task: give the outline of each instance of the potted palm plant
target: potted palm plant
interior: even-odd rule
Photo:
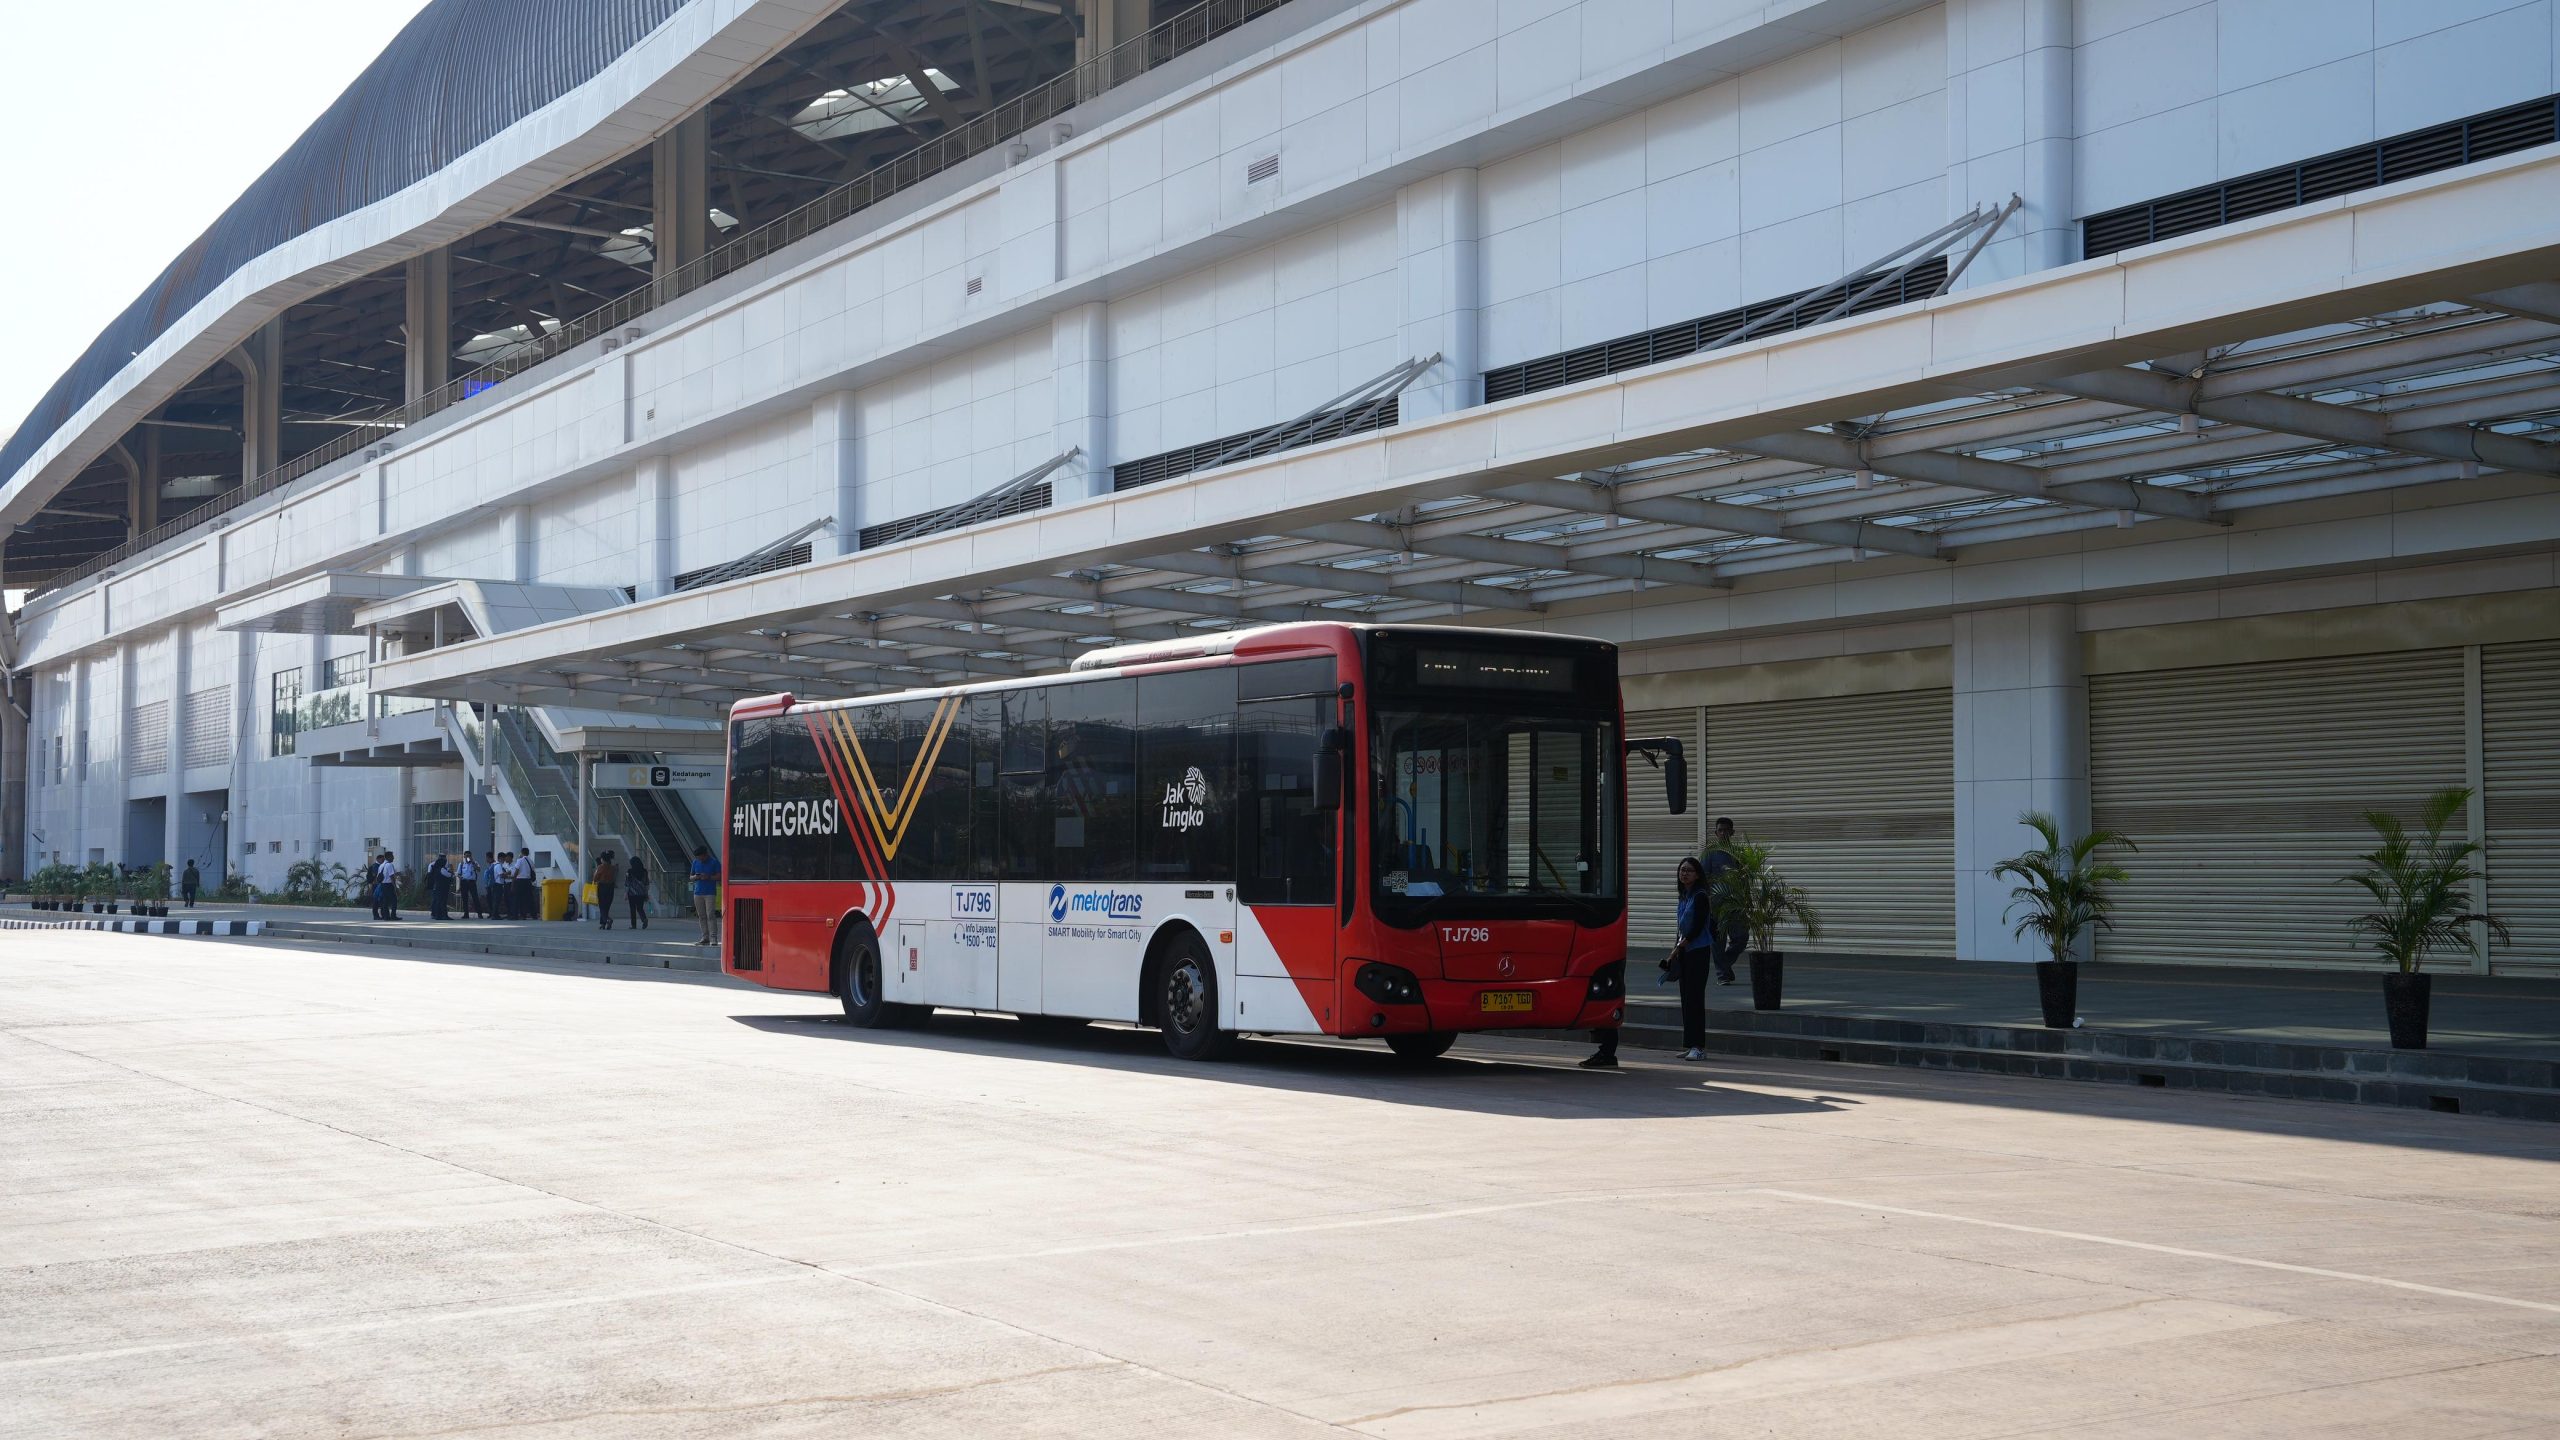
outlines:
[[[2121,866],[2099,858],[2099,851],[2111,845],[2137,849],[2122,833],[2097,828],[2066,845],[2053,815],[2032,811],[2020,815],[2020,823],[2037,831],[2043,845],[1991,867],[1992,876],[2016,881],[2004,919],[2017,917],[2013,934],[2021,938],[2033,935],[2046,946],[2049,958],[2035,962],[2043,1022],[2048,1028],[2067,1029],[2077,1026],[2077,954],[2082,938],[2101,928],[2112,928],[2110,887],[2129,878]]]
[[[1737,839],[1724,845],[1734,863],[1716,874],[1710,896],[1715,915],[1743,923],[1748,940],[1754,1010],[1773,1011],[1782,1007],[1784,954],[1775,947],[1779,928],[1791,924],[1801,929],[1809,942],[1821,936],[1821,919],[1804,888],[1786,880],[1774,867],[1768,845]]]
[[[135,913],[156,917],[165,917],[167,913],[166,903],[171,891],[168,865],[164,862],[154,862],[137,876],[134,883]]]
[[[2387,1022],[2393,1048],[2426,1049],[2433,979],[2419,968],[2437,950],[2475,951],[2475,926],[2501,942],[2512,939],[2502,920],[2473,910],[2471,900],[2481,845],[2468,839],[2448,840],[2443,831],[2473,798],[2469,787],[2450,787],[2434,793],[2422,805],[2415,835],[2396,815],[2373,809],[2362,817],[2377,835],[2377,847],[2359,858],[2360,868],[2341,881],[2361,888],[2375,907],[2349,921],[2394,967],[2382,976]]]
[[[93,914],[107,913],[110,899],[116,892],[118,878],[112,865],[103,861],[89,863],[81,872],[81,890]]]

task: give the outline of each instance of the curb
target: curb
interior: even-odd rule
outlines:
[[[537,943],[475,940],[463,937],[426,934],[391,936],[285,921],[263,922],[267,938],[382,948],[400,948],[562,962],[623,966],[638,969],[653,968],[700,973],[720,973],[718,951],[709,949],[700,955],[676,957],[606,957],[591,950],[548,947]]]
[[[269,923],[261,920],[99,919],[83,920],[43,920],[15,917],[0,918],[0,929],[84,930],[151,935],[244,937],[260,935],[266,931]]]
[[[1747,1057],[1880,1065],[2379,1106],[2560,1122],[2560,1062],[2420,1051],[2399,1051],[2076,1029],[1912,1021],[1839,1015],[1709,1009],[1706,1050]],[[1676,1012],[1666,1025],[1631,1009],[1626,1035],[1629,1042],[1678,1049]]]

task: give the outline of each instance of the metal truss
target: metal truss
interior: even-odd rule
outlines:
[[[2168,525],[2200,533],[2244,513],[2331,496],[2510,475],[2541,482],[2560,473],[2560,297],[2533,294],[2450,300],[2139,365],[2020,377],[2014,383],[1695,451],[1540,478],[1506,474],[1478,490],[1381,511],[1305,520],[1175,553],[1085,551],[1072,566],[876,612],[854,609],[611,655],[565,655],[472,682],[472,698],[592,705],[604,697],[710,717],[741,696],[787,688],[806,694],[856,694],[1057,670],[1094,645],[1285,620],[1523,618],[1576,599],[1725,588],[1748,576],[1806,567],[1935,564],[1974,547],[2103,527]]]

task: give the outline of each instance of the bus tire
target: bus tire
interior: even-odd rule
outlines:
[[[868,923],[856,918],[839,932],[833,985],[849,1023],[861,1028],[886,1029],[915,1024],[921,1008],[887,1002],[883,997],[883,965],[878,940]]]
[[[1168,938],[1155,968],[1154,1013],[1169,1052],[1179,1059],[1199,1061],[1221,1059],[1231,1050],[1235,1035],[1219,1026],[1219,1000],[1214,962],[1205,944],[1187,929]]]
[[[1391,1034],[1384,1037],[1388,1045],[1398,1058],[1409,1062],[1426,1062],[1440,1057],[1450,1049],[1457,1037],[1455,1032],[1433,1031]]]

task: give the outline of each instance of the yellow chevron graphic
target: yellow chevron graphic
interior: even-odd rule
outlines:
[[[910,768],[893,802],[879,783],[848,712],[835,711],[828,714],[828,728],[857,783],[855,787],[857,803],[885,861],[894,859],[950,732],[961,704],[956,696],[938,702],[914,765]]]

